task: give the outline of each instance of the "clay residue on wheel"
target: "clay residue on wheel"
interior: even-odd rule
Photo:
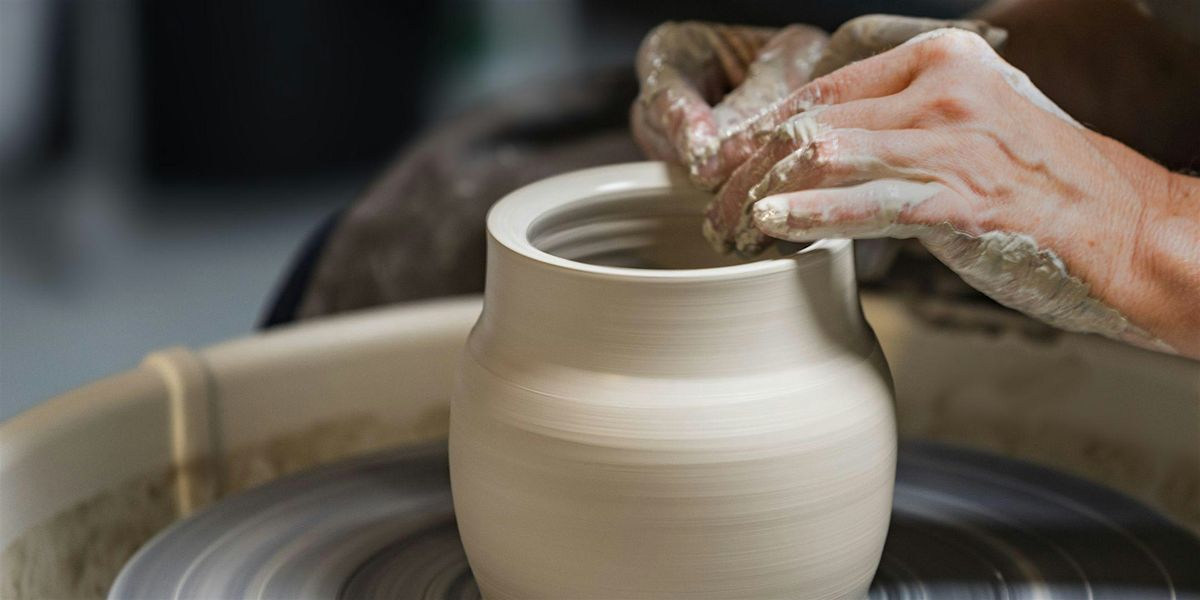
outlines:
[[[225,493],[230,493],[242,490],[315,465],[326,464],[347,457],[392,447],[423,442],[446,437],[449,419],[448,406],[429,410],[418,418],[404,422],[375,415],[356,415],[322,423],[301,431],[276,438],[267,442],[232,451],[226,461]]]
[[[121,567],[143,543],[178,517],[175,493],[179,470],[167,469],[116,485],[109,490],[82,501],[48,520],[29,529],[0,553],[0,597],[6,600],[63,599],[98,600],[104,598]]]
[[[402,422],[377,415],[360,415],[341,418],[231,452],[224,462],[224,473],[218,479],[210,461],[199,461],[183,469],[169,468],[122,483],[74,505],[41,524],[33,526],[0,553],[0,598],[7,600],[62,598],[85,600],[105,598],[120,569],[141,545],[181,516],[176,497],[178,478],[186,476],[197,492],[198,508],[230,494],[305,468],[380,449],[444,438],[448,429],[448,407],[431,409],[417,419]]]

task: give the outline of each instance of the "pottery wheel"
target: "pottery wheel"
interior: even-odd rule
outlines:
[[[1148,599],[1200,598],[1200,540],[1138,503],[1115,492],[1048,469],[980,453],[935,444],[910,442],[901,446],[891,527],[870,598]],[[111,598],[184,599],[235,598],[400,598],[455,599],[479,598],[454,523],[444,445],[390,452],[338,463],[282,479],[229,498],[166,530],[139,551],[123,570],[111,591]]]

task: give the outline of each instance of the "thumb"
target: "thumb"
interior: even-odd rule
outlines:
[[[873,238],[890,237],[901,238],[918,237],[928,225],[955,221],[949,211],[951,192],[940,183],[890,179],[880,179],[848,187],[813,189],[770,196],[754,203],[753,216],[756,227],[766,235],[790,241],[811,241],[826,238]]]

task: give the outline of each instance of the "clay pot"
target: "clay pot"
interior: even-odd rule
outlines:
[[[889,521],[896,455],[893,396],[884,357],[859,308],[850,241],[820,241],[794,254],[746,262],[713,254],[698,231],[706,196],[660,163],[635,163],[574,172],[524,187],[501,200],[489,213],[487,279],[483,313],[470,336],[451,410],[450,447],[452,487],[459,529],[475,577],[485,598],[863,598],[877,566]]]

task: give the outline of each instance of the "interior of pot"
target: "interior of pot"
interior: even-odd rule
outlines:
[[[721,255],[711,247],[702,233],[705,206],[708,199],[707,194],[674,192],[592,198],[567,204],[549,211],[530,226],[527,234],[530,243],[539,250],[571,261],[600,266],[646,269],[700,269],[731,266],[778,258],[798,251],[802,245],[777,244],[766,252],[754,257],[745,257],[735,254]]]

